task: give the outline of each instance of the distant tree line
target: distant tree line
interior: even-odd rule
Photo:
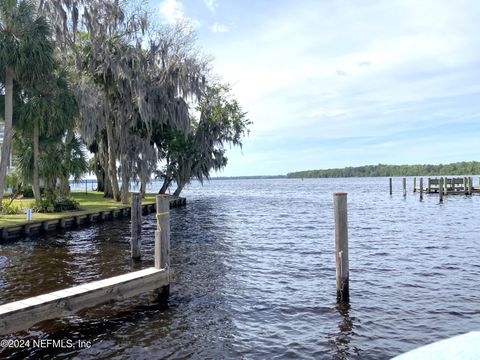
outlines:
[[[459,162],[447,164],[432,165],[428,164],[418,165],[388,165],[384,164],[360,166],[361,167],[350,167],[330,169],[311,170],[288,173],[287,178],[331,178],[354,177],[379,177],[402,176],[429,176],[452,175],[465,175],[480,174],[480,162],[473,161],[471,162]]]

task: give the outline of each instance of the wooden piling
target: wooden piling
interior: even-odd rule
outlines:
[[[428,178],[428,186],[427,184],[428,190],[427,188],[429,194],[430,192],[431,194],[431,180],[432,179]]]
[[[392,187],[393,189],[392,184],[392,178],[389,178],[389,192],[391,196],[392,194]]]
[[[349,272],[348,249],[348,230],[347,207],[347,193],[333,193],[334,203],[335,234],[336,260],[336,281],[337,301],[349,301]]]
[[[468,195],[468,182],[467,177],[464,177],[464,185],[463,190],[464,188],[464,194],[467,195]]]
[[[420,185],[420,201],[423,201],[423,178],[421,177],[419,181]]]
[[[156,209],[157,229],[155,232],[155,249],[154,260],[156,269],[164,269],[169,271],[170,267],[170,218],[169,214],[170,204],[168,197],[161,195],[156,195]],[[166,302],[169,295],[169,284],[158,289],[157,294],[158,301]]]
[[[404,176],[403,181],[403,195],[405,198],[407,194],[406,185],[406,179]]]
[[[442,176],[439,181],[439,202],[442,203],[443,203],[443,184],[444,180]]]
[[[141,223],[142,219],[141,212],[141,199],[139,193],[134,193],[136,194],[132,194],[131,215],[131,255],[132,259],[141,259]]]
[[[468,191],[469,195],[472,195],[473,181],[472,177],[469,177],[468,180]]]
[[[416,177],[414,177],[413,182],[413,191],[415,194],[416,190]]]

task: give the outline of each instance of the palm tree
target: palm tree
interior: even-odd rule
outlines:
[[[78,111],[73,93],[70,89],[67,79],[67,71],[64,69],[60,69],[45,77],[41,84],[25,91],[26,97],[24,104],[19,112],[18,120],[15,126],[19,131],[33,140],[33,171],[31,179],[33,193],[36,200],[40,201],[41,197],[39,184],[40,140],[41,135],[50,137],[58,133],[63,136],[65,132],[72,132],[75,124],[75,117]]]
[[[24,0],[0,0],[0,69],[5,72],[4,88],[5,94],[4,139],[1,153],[0,166],[0,200],[5,192],[5,180],[8,162],[10,157],[12,137],[13,101],[13,84],[16,79],[21,85],[31,85],[36,83],[42,78],[44,74],[49,72],[53,63],[53,46],[49,39],[50,29],[45,18],[37,14],[35,5],[32,1]]]

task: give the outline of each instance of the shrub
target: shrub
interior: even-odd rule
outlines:
[[[52,212],[53,210],[53,205],[51,200],[43,198],[39,201],[35,201],[32,206],[32,211],[38,213],[43,213]]]
[[[23,210],[22,206],[17,205],[13,202],[7,199],[6,199],[2,201],[2,209],[1,213],[5,215],[11,215],[20,214]]]
[[[23,195],[24,198],[32,198],[34,197],[33,190],[31,186],[23,186],[19,188],[17,192]],[[42,196],[45,194],[45,190],[42,186],[40,189],[40,192]]]
[[[69,197],[62,199],[53,201],[53,207],[55,212],[69,211],[74,210],[78,210],[80,209],[80,205],[77,201],[70,197]]]
[[[26,187],[21,187],[18,191],[19,193],[23,195],[24,198],[33,198],[33,191],[31,187],[29,186],[24,186]]]

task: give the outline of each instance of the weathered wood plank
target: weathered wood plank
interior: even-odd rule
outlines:
[[[46,320],[69,315],[84,308],[92,307],[113,300],[123,299],[161,288],[169,284],[169,272],[164,269],[156,269],[152,267],[142,270],[62,290],[6,304],[0,306],[0,335],[10,334],[28,328],[37,323]]]
[[[349,301],[349,269],[348,246],[348,236],[347,201],[347,193],[333,193],[334,207],[335,235],[336,270],[336,284],[337,300],[342,301]]]
[[[163,268],[169,269],[170,263],[170,228],[169,201],[167,197],[161,195],[157,195],[156,199],[157,221],[157,230],[155,233],[155,265],[156,269]]]
[[[134,193],[136,194],[132,194],[131,215],[131,255],[132,259],[141,259],[141,229],[142,217],[141,198],[139,193]]]

